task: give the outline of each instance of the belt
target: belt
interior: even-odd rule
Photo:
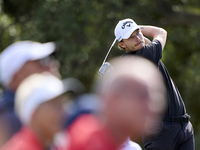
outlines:
[[[190,118],[191,117],[187,114],[184,115],[179,117],[164,117],[164,122],[167,122],[174,123],[172,122],[177,123],[184,123],[189,122]]]

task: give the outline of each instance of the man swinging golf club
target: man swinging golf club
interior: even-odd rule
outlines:
[[[166,110],[164,118],[162,122],[157,128],[158,132],[152,135],[152,134],[147,137],[144,137],[143,144],[146,150],[154,149],[159,150],[194,150],[194,142],[193,129],[192,125],[189,120],[191,116],[187,115],[185,106],[180,94],[176,86],[172,80],[166,68],[161,60],[162,56],[162,51],[165,45],[167,36],[167,32],[163,29],[158,27],[152,26],[140,26],[135,23],[132,19],[125,19],[120,21],[119,21],[115,28],[115,36],[118,42],[118,46],[121,50],[125,50],[127,52],[122,56],[128,56],[135,55],[143,57],[153,62],[158,68],[161,72],[165,81],[167,92],[167,97],[168,107]],[[144,36],[152,38],[152,42],[145,38]]]

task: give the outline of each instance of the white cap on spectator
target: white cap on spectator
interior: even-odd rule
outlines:
[[[1,83],[6,87],[9,85],[12,80],[12,79],[16,72],[20,70],[23,65],[28,61],[36,60],[44,58],[50,55],[55,49],[55,45],[53,42],[43,43],[44,44],[40,43],[31,41],[19,41],[21,42],[17,42],[9,46],[1,53],[0,58],[0,83]]]
[[[139,27],[133,20],[128,18],[129,19],[120,20],[116,26],[115,29],[114,33],[115,33],[116,38],[119,42],[123,39],[128,39],[135,30],[139,29]]]
[[[63,82],[56,77],[47,72],[43,73],[38,74],[40,73],[30,75],[30,76],[23,80],[16,92],[15,103],[15,109],[16,113],[20,119],[23,124],[29,124],[33,114],[38,107],[43,103],[53,99],[61,95],[69,90],[63,83]]]

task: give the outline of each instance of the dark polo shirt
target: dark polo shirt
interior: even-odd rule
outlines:
[[[162,48],[161,43],[157,40],[155,40],[150,43],[146,45],[141,49],[140,50],[127,53],[126,53],[122,56],[126,56],[135,55],[143,57],[153,62],[158,68],[162,74],[164,79],[167,91],[167,97],[168,105],[165,116],[172,117],[177,116],[181,116],[185,114],[186,112],[185,106],[180,94],[176,86],[170,76],[165,66],[161,60],[160,60],[162,57]]]

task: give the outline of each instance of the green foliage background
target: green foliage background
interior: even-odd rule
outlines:
[[[132,18],[139,24],[160,26],[167,30],[168,34],[168,38],[166,46],[164,50],[162,60],[165,64],[168,70],[180,91],[187,108],[188,113],[191,115],[191,121],[194,125],[196,141],[196,149],[200,149],[200,122],[198,118],[200,114],[200,94],[199,90],[200,80],[200,63],[199,59],[200,55],[200,32],[199,28],[200,24],[200,1],[196,0],[108,0],[23,0],[0,0],[0,51],[15,41],[24,40],[32,40],[42,42],[55,41],[59,50],[55,57],[60,60],[62,77],[75,77],[81,80],[86,86],[89,92],[93,80],[110,46],[114,39],[114,27],[120,19],[128,18]],[[116,44],[108,58],[123,54],[123,52],[117,49]]]

